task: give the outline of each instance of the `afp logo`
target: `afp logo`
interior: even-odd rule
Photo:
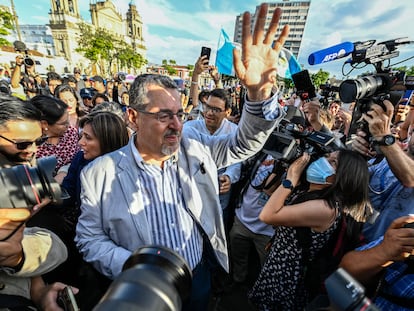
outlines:
[[[345,56],[346,52],[345,49],[342,49],[337,52],[332,53],[325,56],[322,62],[322,63],[331,61],[342,57]]]

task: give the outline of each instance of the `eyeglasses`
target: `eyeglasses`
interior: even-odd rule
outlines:
[[[175,116],[182,122],[186,121],[188,117],[188,113],[187,113],[183,111],[179,111],[176,113],[171,112],[173,111],[163,111],[152,113],[154,112],[150,112],[143,110],[137,110],[140,112],[144,114],[156,116],[156,117],[158,121],[163,123],[168,122],[168,121],[173,119],[173,116]]]
[[[48,138],[48,136],[43,136],[39,138],[34,141],[28,141],[20,142],[16,142],[1,135],[0,134],[0,138],[2,138],[9,142],[10,142],[16,145],[16,148],[19,150],[24,150],[33,145],[34,142],[36,146],[39,146],[46,142]]]
[[[213,107],[207,104],[202,104],[204,114],[205,113],[209,111],[212,111],[213,114],[216,114],[224,112],[226,110],[217,107]]]

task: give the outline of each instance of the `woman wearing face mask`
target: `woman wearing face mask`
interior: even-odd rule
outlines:
[[[311,157],[306,153],[291,164],[287,172],[286,177],[268,200],[260,215],[262,221],[275,227],[275,231],[269,255],[252,290],[249,295],[250,300],[262,310],[303,310],[307,303],[308,295],[303,282],[304,276],[304,251],[297,237],[297,227],[305,227],[310,228],[310,240],[309,255],[311,260],[328,242],[345,217],[348,229],[355,228],[355,222],[365,221],[365,213],[368,201],[368,187],[369,175],[366,161],[358,154],[352,151],[343,149],[329,154],[313,162],[308,166]],[[297,191],[296,186],[300,185],[301,175],[306,170],[307,191]],[[356,241],[360,235],[360,230],[348,230],[347,235],[353,235]]]

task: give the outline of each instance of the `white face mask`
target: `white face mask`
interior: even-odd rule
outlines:
[[[316,184],[330,184],[326,179],[330,176],[335,174],[335,170],[329,162],[326,157],[322,157],[310,164],[306,172],[306,177],[308,182]]]

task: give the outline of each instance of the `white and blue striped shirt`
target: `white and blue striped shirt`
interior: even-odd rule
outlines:
[[[173,157],[164,163],[164,168],[151,164],[145,163],[134,146],[133,151],[138,166],[142,172],[138,177],[140,184],[145,185],[143,193],[144,210],[149,223],[150,231],[155,245],[161,245],[169,248],[180,254],[188,263],[193,270],[201,260],[203,248],[203,240],[200,232],[195,222],[185,204],[183,197],[177,169],[177,163]]]

